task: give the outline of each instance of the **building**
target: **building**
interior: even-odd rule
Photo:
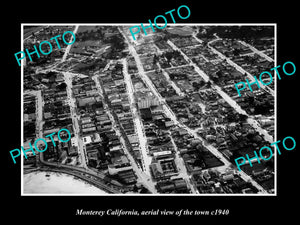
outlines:
[[[112,162],[108,167],[108,171],[110,175],[114,175],[120,173],[118,172],[125,171],[131,169],[132,169],[132,167],[128,159],[125,155],[121,155],[111,158]]]
[[[147,94],[139,92],[141,94],[137,94],[137,102],[139,109],[151,108],[149,107],[153,106],[157,106],[159,105],[159,101],[156,97],[151,94]],[[149,93],[148,91],[147,93]]]
[[[153,161],[151,165],[150,163],[150,170],[153,178],[157,180],[159,180],[163,178],[166,178],[177,175],[178,173],[176,165],[174,161],[174,155],[172,155],[171,151],[165,151],[163,152],[158,152],[152,153],[156,155],[153,157]]]

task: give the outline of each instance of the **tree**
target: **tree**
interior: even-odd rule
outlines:
[[[241,51],[239,50],[241,49],[234,49],[233,52],[234,55],[237,56],[239,55]]]
[[[243,114],[239,114],[239,117],[242,122],[245,122],[247,120],[248,116]]]
[[[120,51],[124,50],[125,46],[124,40],[119,36],[117,35],[115,35],[111,37],[110,41],[112,44],[112,49],[115,50]]]
[[[57,88],[62,91],[65,90],[66,90],[67,85],[65,84],[67,83],[62,83],[58,85]]]
[[[154,55],[153,60],[153,65],[156,64],[157,60],[158,62],[158,57],[155,53]]]
[[[196,91],[198,91],[200,87],[199,83],[195,82],[193,82],[192,85]]]
[[[172,52],[167,52],[166,51],[165,56],[168,62],[169,63],[173,56]]]
[[[207,85],[207,88],[211,88],[212,83],[210,82],[212,81],[208,81],[206,85]]]

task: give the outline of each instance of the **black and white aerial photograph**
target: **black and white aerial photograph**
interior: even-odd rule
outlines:
[[[23,157],[23,194],[47,194],[96,195],[118,194],[139,195],[151,194],[159,195],[273,195],[276,190],[275,180],[276,176],[274,157],[266,162],[268,151],[263,151],[261,156],[256,157],[254,152],[274,141],[275,133],[275,76],[260,77],[260,82],[255,83],[255,77],[275,66],[276,37],[274,24],[236,24],[224,25],[216,24],[202,25],[196,24],[170,25],[162,29],[147,28],[146,32],[131,32],[130,28],[136,24],[60,25],[41,25],[23,24],[23,50],[32,54],[22,60],[23,78],[23,146],[25,150],[35,146],[46,151],[29,151]],[[69,132],[69,141],[59,141],[68,133],[59,131],[66,128]],[[236,164],[235,159],[241,157],[246,159],[246,153],[249,160]],[[240,82],[244,82],[244,87],[234,86]],[[34,142],[42,137],[44,141]],[[34,45],[39,51],[35,52]]]
[[[2,160],[3,220],[19,218],[20,222],[25,225],[29,223],[119,225],[127,224],[208,225],[223,225],[241,223],[274,224],[281,219],[288,221],[297,221],[299,207],[291,203],[300,198],[297,186],[299,155],[297,148],[298,124],[297,100],[299,95],[297,76],[299,60],[297,27],[298,15],[296,2],[268,3],[264,1],[201,1],[197,0],[151,1],[58,1],[47,2],[21,2],[5,8],[2,18],[4,29],[2,33],[2,74],[1,78]]]

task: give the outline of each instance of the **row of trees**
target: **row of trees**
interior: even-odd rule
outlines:
[[[200,27],[198,28],[200,32],[196,35],[200,38],[213,38],[215,32],[219,37],[223,38],[238,39],[259,39],[263,37],[274,37],[274,26],[212,26],[210,27],[204,27],[206,28]]]

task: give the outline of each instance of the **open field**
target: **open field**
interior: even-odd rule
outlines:
[[[43,26],[24,26],[24,38],[27,38],[28,37],[33,33],[41,29]]]
[[[79,28],[77,32],[79,33],[84,32],[96,31],[99,27],[100,26],[79,26]]]
[[[193,33],[193,29],[189,26],[184,26],[186,27],[168,27],[167,30],[169,33],[176,34],[183,36],[188,36],[192,34]]]

